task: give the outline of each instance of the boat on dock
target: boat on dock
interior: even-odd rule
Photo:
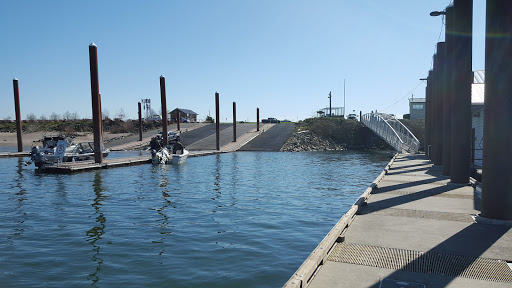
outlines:
[[[62,162],[71,162],[88,160],[94,158],[94,152],[95,150],[93,142],[82,142],[75,144],[71,138],[61,135],[56,136],[44,136],[42,140],[42,147],[37,146],[33,146],[30,153],[30,161],[26,163],[29,164],[34,163],[36,167],[40,168],[52,164]],[[104,147],[102,147],[102,151],[103,157],[107,157],[110,151]]]

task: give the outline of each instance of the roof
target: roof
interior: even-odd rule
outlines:
[[[426,102],[426,98],[410,98],[409,101],[411,103],[424,103]]]
[[[175,112],[177,112],[175,111],[179,109],[180,113],[190,114],[197,115],[198,115],[198,114],[191,110],[187,109],[179,108],[177,108],[173,110],[172,109],[171,113]]]

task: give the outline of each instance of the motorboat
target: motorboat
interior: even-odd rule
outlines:
[[[30,154],[31,160],[27,164],[34,162],[35,166],[39,168],[43,166],[60,162],[68,162],[88,160],[94,158],[94,142],[83,142],[75,144],[71,138],[60,135],[57,136],[44,136],[42,140],[42,147],[36,146],[32,147]],[[103,157],[107,157],[110,151],[103,146],[102,147],[102,153]]]
[[[185,148],[180,142],[176,142],[163,147],[159,147],[153,144],[151,148],[152,162],[154,164],[179,164],[184,163],[189,154],[189,151],[185,149]]]

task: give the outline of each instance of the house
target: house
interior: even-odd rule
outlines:
[[[414,95],[413,97],[409,99],[410,113],[410,119],[425,119],[425,106],[426,98],[414,98]]]
[[[179,116],[181,120],[181,122],[197,122],[197,116],[198,114],[191,110],[187,109],[179,108],[177,108],[169,112],[169,120],[172,122],[177,122],[178,116],[178,110],[179,112]]]

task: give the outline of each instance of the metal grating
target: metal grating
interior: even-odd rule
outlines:
[[[376,267],[420,273],[442,275],[454,277],[460,277],[490,281],[512,283],[512,271],[509,267],[506,261],[492,259],[434,253],[392,248],[354,244],[344,242],[336,244],[327,260],[338,262]]]

